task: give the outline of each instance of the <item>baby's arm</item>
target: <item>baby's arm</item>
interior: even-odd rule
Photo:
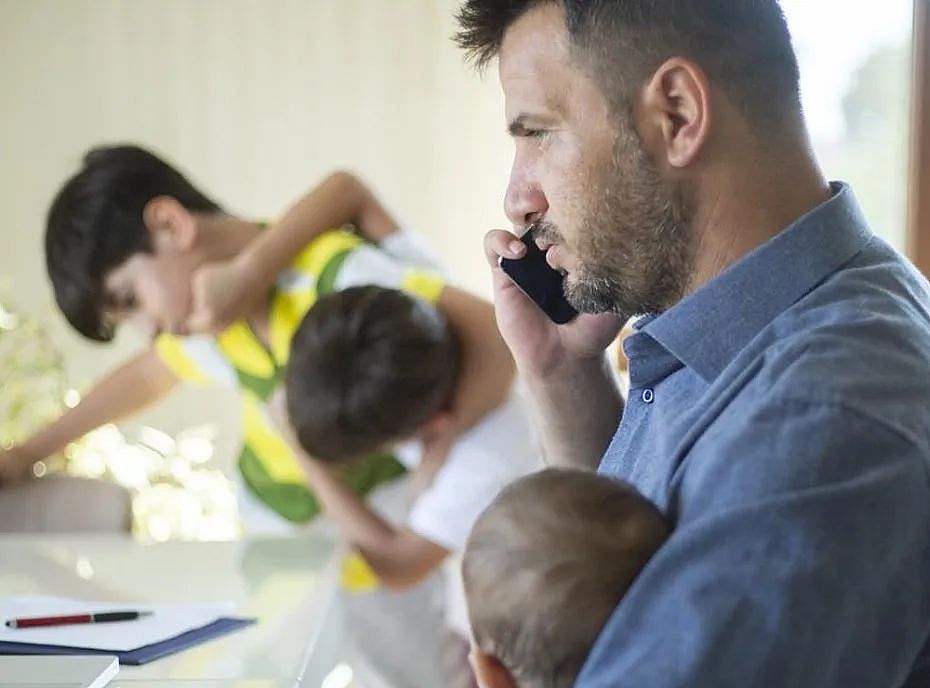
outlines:
[[[114,370],[95,385],[78,404],[21,444],[0,452],[0,481],[5,482],[29,476],[35,463],[59,451],[88,432],[106,423],[119,421],[140,411],[163,398],[174,389],[179,380],[163,362],[154,348],[149,348]]]

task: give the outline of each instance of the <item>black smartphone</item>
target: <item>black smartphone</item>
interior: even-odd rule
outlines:
[[[500,257],[499,263],[501,268],[520,289],[556,324],[564,324],[569,322],[579,314],[564,297],[563,276],[547,263],[545,254],[536,244],[531,231],[526,231],[521,238],[527,249],[525,257],[515,260]]]

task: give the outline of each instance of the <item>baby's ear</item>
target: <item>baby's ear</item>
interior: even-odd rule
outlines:
[[[497,657],[484,653],[474,648],[468,657],[480,688],[518,688],[517,684],[510,672]]]

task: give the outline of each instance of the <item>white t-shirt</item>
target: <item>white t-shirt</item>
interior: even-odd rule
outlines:
[[[543,468],[542,452],[525,402],[515,390],[504,404],[486,416],[474,427],[459,438],[431,483],[414,501],[407,518],[407,526],[419,535],[449,550],[451,555],[446,565],[447,585],[446,611],[447,621],[452,629],[468,638],[469,628],[460,571],[461,556],[471,529],[478,517],[503,487],[521,477]],[[422,444],[412,441],[397,448],[398,459],[410,469],[418,466],[422,453]]]

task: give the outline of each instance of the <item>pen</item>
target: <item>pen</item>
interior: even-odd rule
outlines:
[[[127,621],[134,620],[152,615],[152,611],[113,611],[107,612],[87,613],[57,616],[19,618],[8,620],[4,624],[10,628],[22,628],[93,623]]]

